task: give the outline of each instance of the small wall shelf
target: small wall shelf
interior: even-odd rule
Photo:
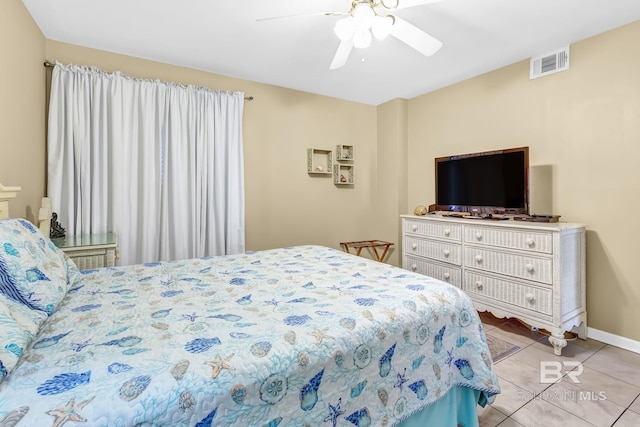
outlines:
[[[354,147],[351,145],[337,145],[336,148],[336,160],[339,161],[353,161],[354,159]]]
[[[333,168],[333,176],[335,185],[353,185],[355,182],[355,166],[351,164],[344,164],[336,163]]]
[[[332,151],[323,149],[309,148],[307,151],[307,171],[309,174],[320,175],[332,175]]]

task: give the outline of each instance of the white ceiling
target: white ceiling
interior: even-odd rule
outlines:
[[[396,98],[411,98],[477,75],[556,49],[625,24],[640,20],[640,0],[446,0],[396,11],[397,15],[442,41],[445,45],[434,56],[426,57],[391,36],[381,42],[374,39],[369,49],[354,49],[344,67],[330,72],[329,66],[340,42],[332,30],[339,17],[319,15],[260,20],[266,18],[330,11],[347,11],[351,5],[349,0],[22,0],[47,39],[88,47],[211,72],[218,74],[374,105]]]

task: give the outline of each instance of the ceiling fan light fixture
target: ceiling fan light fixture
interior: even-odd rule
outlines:
[[[353,35],[353,46],[357,48],[367,48],[371,45],[372,39],[371,32],[367,29],[357,29]]]
[[[371,6],[367,3],[359,3],[355,8],[353,12],[353,17],[355,26],[360,29],[369,29],[372,25],[375,17],[375,13]]]
[[[394,20],[394,18],[390,15],[385,16],[375,16],[372,26],[371,30],[374,37],[378,40],[382,41],[390,34]]]
[[[353,37],[355,30],[354,18],[352,16],[348,16],[348,17],[341,19],[337,21],[334,27],[334,32],[338,37],[341,41],[345,41],[349,40]]]

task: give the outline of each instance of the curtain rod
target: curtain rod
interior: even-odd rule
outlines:
[[[56,65],[55,64],[47,60],[45,60],[43,65],[47,68],[52,68]],[[251,101],[255,98],[252,96],[245,96],[244,99],[250,101]]]

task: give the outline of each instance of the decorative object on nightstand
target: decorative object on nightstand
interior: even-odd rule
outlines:
[[[307,173],[315,175],[326,175],[330,176],[332,172],[332,151],[330,150],[313,148],[309,148],[307,151]]]
[[[68,236],[61,238],[52,239],[53,243],[55,244],[71,258],[79,269],[83,270],[115,266],[115,262],[117,258],[117,238],[115,233],[107,233],[103,234],[98,234],[75,236]]]
[[[57,220],[57,213],[53,212],[52,214],[51,223],[50,238],[53,239],[64,239],[65,237],[66,231]]]

